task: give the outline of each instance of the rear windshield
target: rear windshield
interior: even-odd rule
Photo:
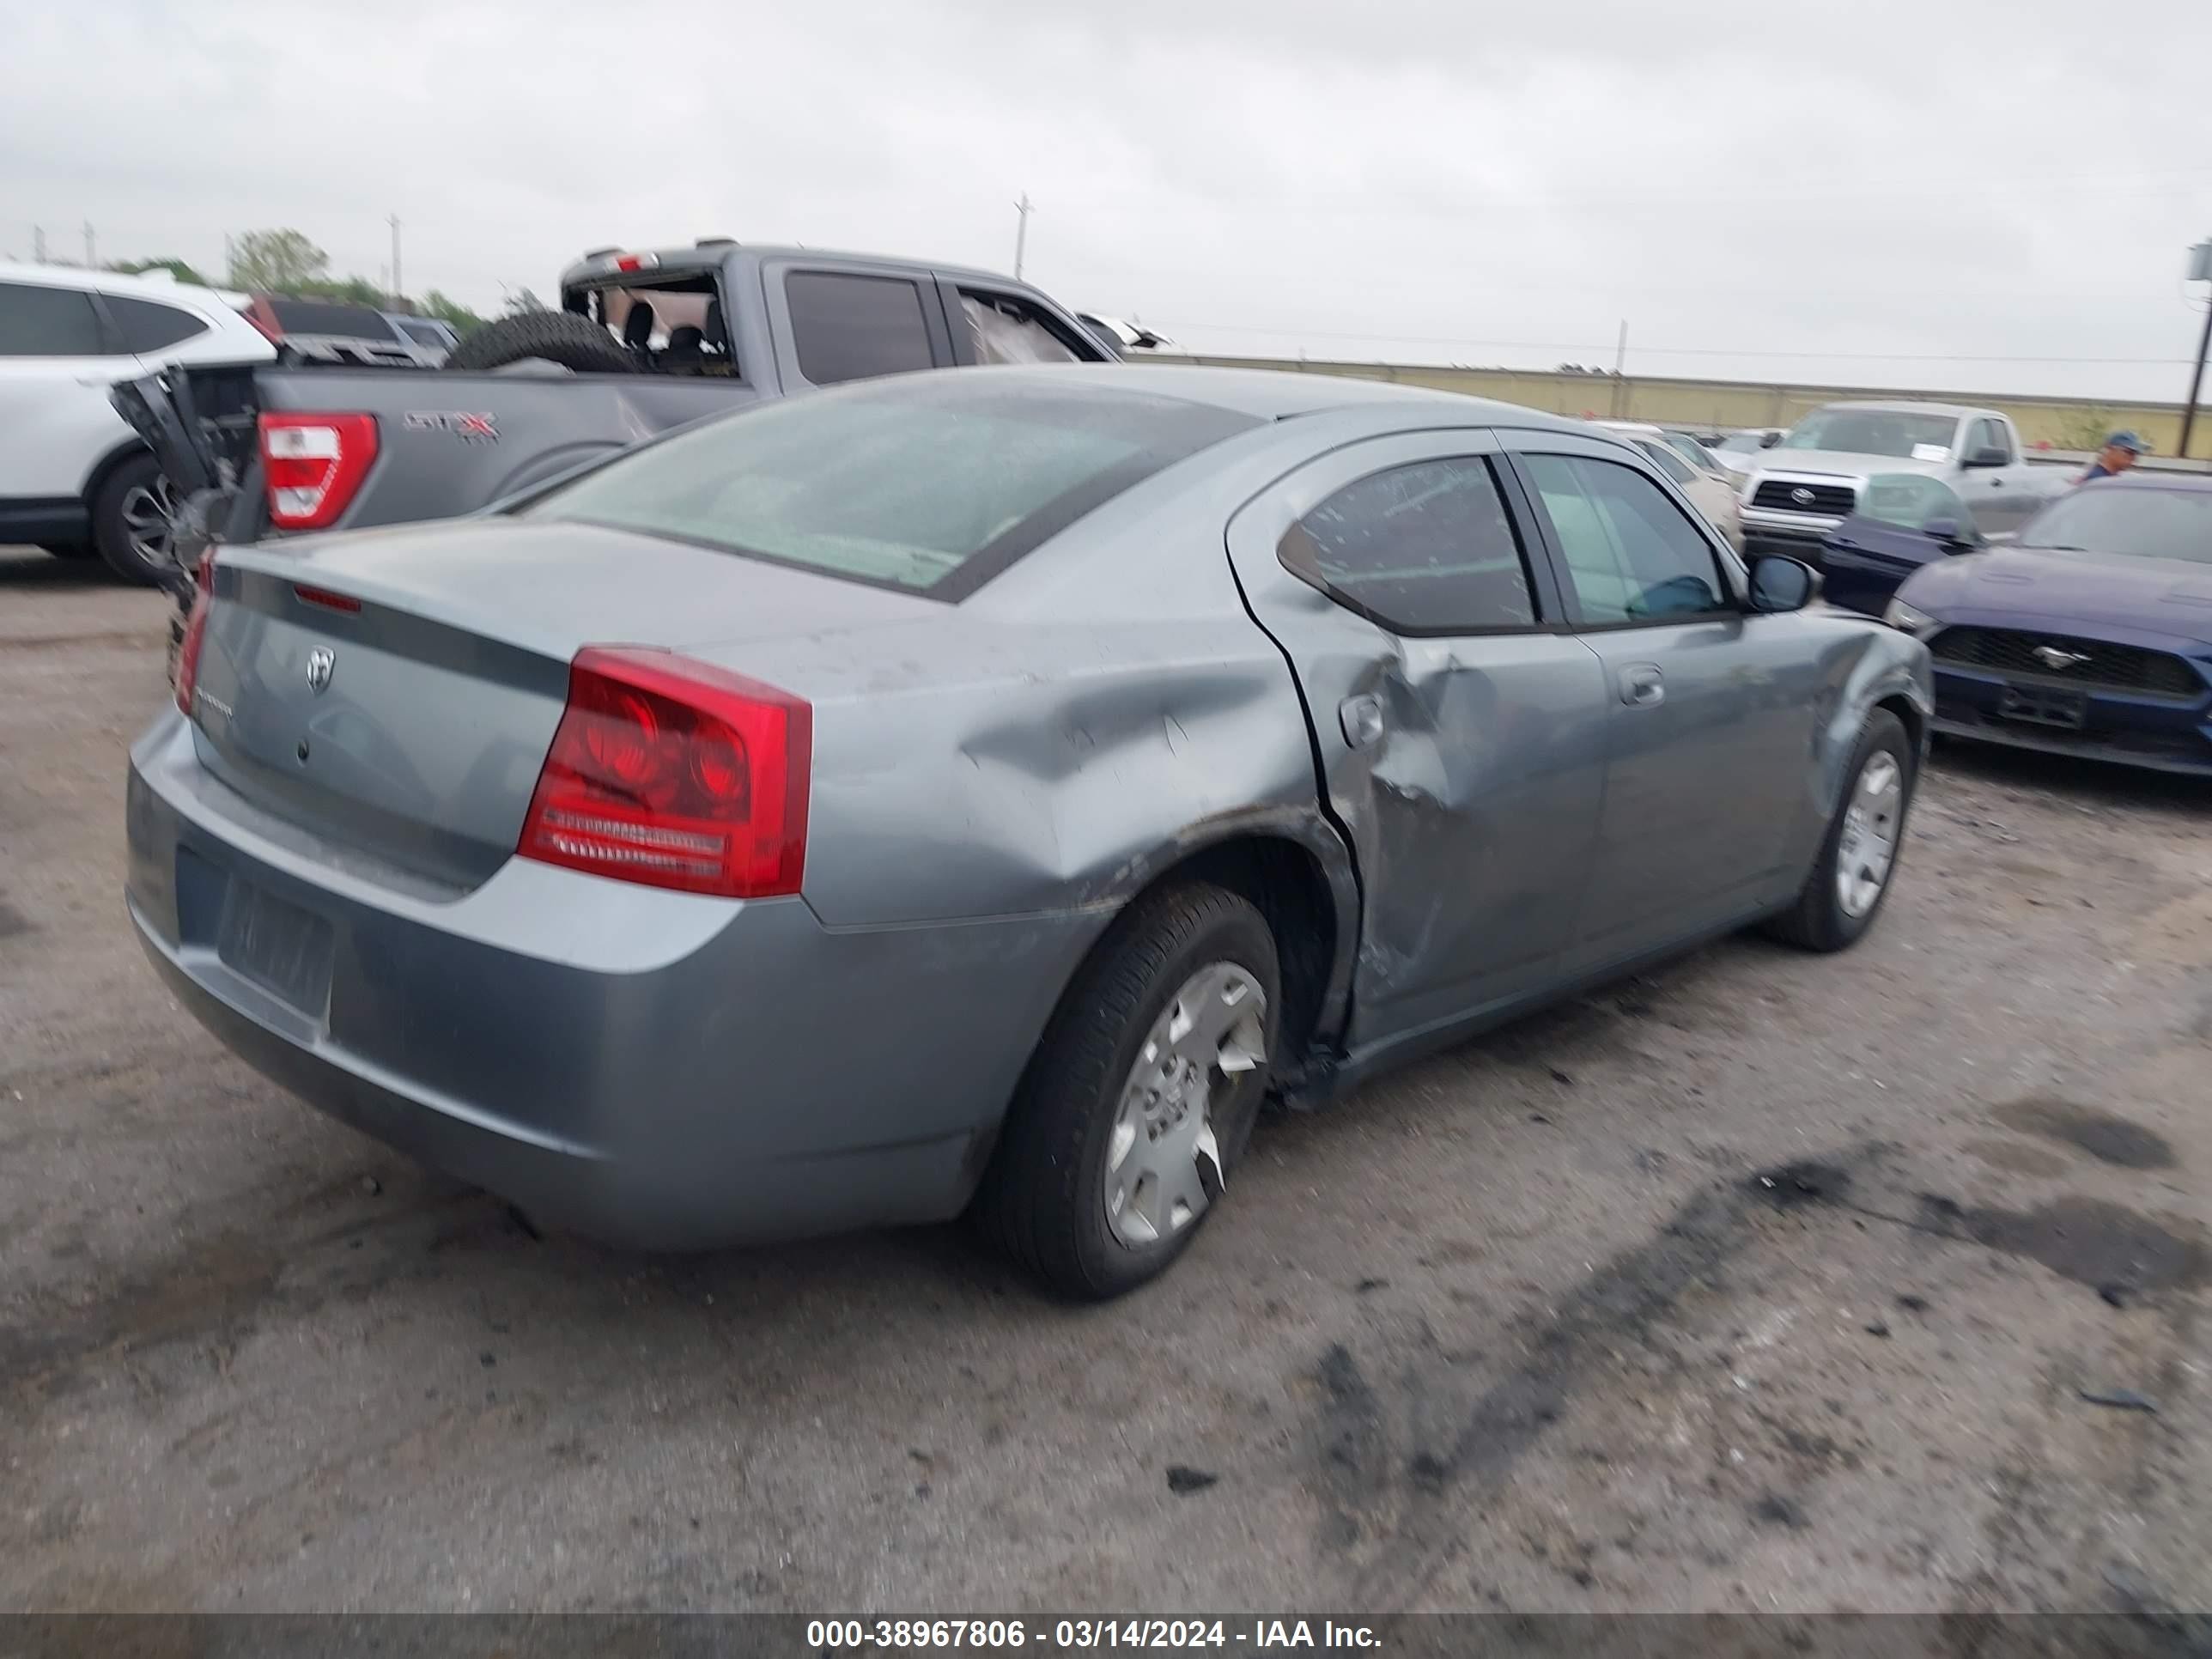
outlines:
[[[522,517],[588,522],[692,542],[729,552],[951,601],[963,598],[1077,519],[1159,469],[1258,422],[1218,408],[1109,388],[1024,384],[1027,375],[960,369],[927,377],[874,381],[760,406],[628,453],[520,511]]]
[[[269,305],[278,324],[286,333],[346,337],[392,343],[395,338],[391,325],[380,313],[363,308],[338,304],[307,301],[272,299]]]

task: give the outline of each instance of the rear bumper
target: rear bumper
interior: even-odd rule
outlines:
[[[428,1164],[515,1201],[542,1223],[627,1246],[682,1250],[946,1218],[969,1197],[1019,1073],[1066,980],[1104,919],[1087,914],[873,930],[825,928],[799,899],[749,904],[658,891],[515,860],[465,896],[420,896],[266,820],[198,766],[189,726],[167,712],[133,750],[128,789],[128,909],[150,959],[187,1008],[241,1058],[309,1103]],[[252,896],[306,913],[327,930],[328,963],[283,994],[232,963],[226,912]]]
[[[2073,756],[2173,774],[2212,777],[2212,699],[2185,702],[2175,700],[2092,692],[2087,697],[2087,717],[2080,731],[2056,728],[2006,718],[2000,714],[2006,682],[2002,676],[1959,672],[1938,661],[1934,672],[1937,705],[1932,731],[1947,736],[2040,752]]]

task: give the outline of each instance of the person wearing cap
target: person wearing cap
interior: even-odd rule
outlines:
[[[2077,482],[2085,483],[2097,478],[2116,477],[2132,468],[2148,447],[2133,430],[2118,430],[2110,434],[2094,461]]]

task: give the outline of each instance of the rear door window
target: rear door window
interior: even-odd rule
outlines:
[[[270,308],[282,331],[289,334],[360,339],[390,344],[398,343],[392,325],[381,313],[362,307],[328,302],[278,298],[269,301]]]
[[[134,354],[151,354],[207,331],[208,325],[203,319],[182,308],[129,296],[107,295],[103,301],[120,333],[125,348]]]
[[[72,357],[113,355],[88,295],[83,290],[0,281],[0,357]]]
[[[984,290],[960,289],[957,296],[975,362],[986,364],[1059,363],[1085,360],[1036,308],[1014,296]]]
[[[921,284],[906,278],[843,272],[795,270],[785,275],[784,289],[799,368],[808,381],[821,386],[881,375],[927,369],[934,366]]]
[[[1417,463],[1382,471],[1346,486],[1305,515],[1285,535],[1278,553],[1285,568],[1351,610],[1394,632],[1413,635],[1486,633],[1533,626],[1537,619],[1524,555],[1488,463],[1480,457],[1460,457]]]
[[[1595,626],[1664,623],[1730,609],[1717,557],[1705,537],[1653,482],[1627,465],[1562,454],[1528,454],[1521,460],[1565,561],[1584,623]]]

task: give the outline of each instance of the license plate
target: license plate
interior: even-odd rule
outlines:
[[[2087,709],[2086,694],[2077,691],[2029,685],[2008,685],[2002,693],[1999,710],[2002,718],[2070,730],[2079,730],[2085,726]]]
[[[229,969],[303,1012],[319,1015],[327,1004],[332,950],[331,928],[325,920],[234,878],[229,883],[217,939],[217,956]]]

